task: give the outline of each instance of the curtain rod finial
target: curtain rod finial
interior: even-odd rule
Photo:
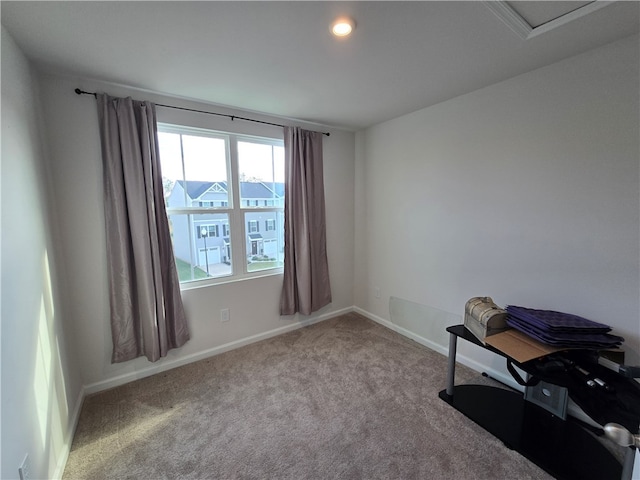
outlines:
[[[79,88],[75,88],[75,90],[74,90],[77,95],[84,95],[82,94],[90,95],[94,96],[97,100],[97,93],[95,92],[90,92],[84,91]]]

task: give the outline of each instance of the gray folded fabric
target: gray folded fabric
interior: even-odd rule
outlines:
[[[507,325],[512,327],[545,344],[563,348],[604,349],[619,347],[624,341],[623,337],[610,334],[611,326],[589,320],[576,315],[547,310],[539,310],[510,305],[506,307],[507,314]]]
[[[611,327],[607,325],[589,320],[576,315],[560,312],[548,310],[539,310],[510,305],[505,308],[511,316],[545,331],[562,332],[593,332],[605,333],[610,331]]]
[[[602,349],[615,348],[621,345],[624,340],[623,337],[618,336],[607,333],[587,333],[578,331],[574,332],[567,331],[559,332],[546,331],[537,328],[531,324],[509,315],[507,318],[507,324],[512,327],[543,343],[557,347],[564,348],[575,348]]]

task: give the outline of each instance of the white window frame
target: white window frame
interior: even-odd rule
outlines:
[[[167,215],[190,215],[220,213],[226,213],[228,217],[228,235],[224,235],[224,227],[218,231],[220,237],[228,236],[231,247],[232,273],[228,275],[184,282],[180,283],[181,290],[204,286],[220,284],[241,279],[283,274],[283,267],[278,267],[252,272],[248,271],[247,259],[248,255],[246,238],[249,232],[244,220],[245,214],[249,212],[283,212],[283,205],[265,206],[261,207],[242,205],[240,199],[238,156],[237,144],[241,141],[266,144],[276,146],[283,146],[284,142],[281,138],[272,138],[247,134],[205,129],[195,127],[159,122],[157,131],[178,134],[200,136],[224,139],[226,148],[228,204],[219,206],[192,206],[167,208]],[[283,202],[274,200],[274,205]]]

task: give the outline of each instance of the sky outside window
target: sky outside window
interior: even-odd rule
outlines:
[[[228,181],[226,151],[226,143],[224,139],[198,136],[182,135],[182,139],[184,155],[184,173],[180,143],[180,134],[162,132],[158,132],[161,155],[162,176],[172,181],[184,179],[190,181]],[[267,144],[239,141],[238,145],[240,178],[246,181],[252,181],[284,183],[284,147]]]
[[[191,181],[227,181],[227,165],[225,140],[220,138],[202,137],[198,136],[182,135],[182,146],[184,154],[184,176],[180,141],[180,134],[159,132],[158,137],[160,145],[162,176],[173,181],[185,179]]]
[[[284,183],[284,147],[251,142],[241,142],[238,142],[239,170],[239,174],[242,181],[254,181]]]

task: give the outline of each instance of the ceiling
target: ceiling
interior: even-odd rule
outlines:
[[[265,1],[199,2],[177,1],[151,2],[122,1],[108,2],[23,2],[1,1],[1,21],[24,52],[40,69],[107,81],[176,96],[352,130],[357,130],[443,101],[639,32],[639,2],[479,2],[435,1],[277,2]],[[338,39],[329,34],[330,21],[344,13],[356,20],[356,29],[349,39]],[[525,24],[523,34],[507,22],[515,12],[516,21]]]

